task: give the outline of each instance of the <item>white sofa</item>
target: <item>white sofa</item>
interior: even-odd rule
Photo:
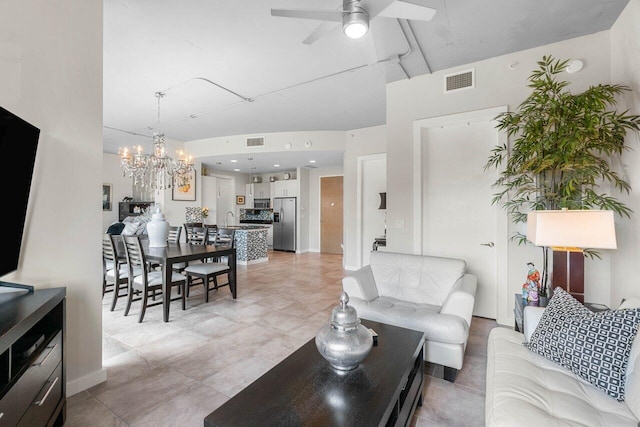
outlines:
[[[638,426],[640,418],[640,338],[635,337],[626,373],[626,392],[625,401],[619,402],[601,390],[581,379],[565,368],[529,350],[523,343],[530,338],[545,308],[537,307],[526,307],[524,313],[524,334],[500,327],[492,330],[488,340],[485,413],[485,427],[516,426],[520,427],[535,426]],[[621,308],[640,306],[640,300],[634,298],[624,302]]]
[[[421,331],[425,333],[424,357],[426,361],[444,366],[444,375],[447,380],[454,381],[457,370],[462,368],[474,304],[477,281],[476,276],[466,273],[466,261],[459,259],[375,251],[371,253],[370,264],[345,277],[342,281],[343,289],[349,296],[349,304],[353,306],[361,318]]]

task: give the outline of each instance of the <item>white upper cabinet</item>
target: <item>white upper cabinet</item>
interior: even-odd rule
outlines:
[[[271,197],[299,197],[299,189],[298,180],[284,180],[271,183]]]

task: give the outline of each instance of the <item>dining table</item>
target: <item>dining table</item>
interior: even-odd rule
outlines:
[[[237,299],[236,262],[236,249],[230,245],[207,245],[184,243],[185,242],[178,243],[168,242],[166,247],[149,247],[149,239],[141,238],[141,243],[146,259],[151,263],[160,264],[163,275],[162,291],[163,297],[163,321],[168,323],[169,317],[170,293],[171,288],[170,283],[173,270],[172,264],[212,258],[228,257],[230,270],[229,275],[229,285],[233,299]],[[123,239],[117,239],[116,249],[119,256],[124,257],[125,253]]]

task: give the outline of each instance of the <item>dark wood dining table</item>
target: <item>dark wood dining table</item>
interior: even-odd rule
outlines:
[[[236,264],[236,249],[229,245],[201,245],[185,243],[168,243],[166,247],[149,247],[149,240],[142,237],[141,242],[147,261],[161,265],[163,276],[162,292],[163,294],[163,321],[168,323],[169,317],[170,293],[171,286],[167,286],[170,282],[173,269],[172,267],[174,263],[186,262],[211,258],[228,257],[230,269],[229,278],[229,285],[233,299],[237,299]],[[118,244],[116,245],[119,256],[124,257],[125,256],[123,239],[116,239]]]

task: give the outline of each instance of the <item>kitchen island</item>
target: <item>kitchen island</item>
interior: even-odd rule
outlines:
[[[263,226],[255,225],[248,226],[245,225],[241,226],[229,226],[227,227],[235,230],[236,263],[242,265],[246,265],[264,262],[268,261],[267,242],[267,238],[268,228]]]

